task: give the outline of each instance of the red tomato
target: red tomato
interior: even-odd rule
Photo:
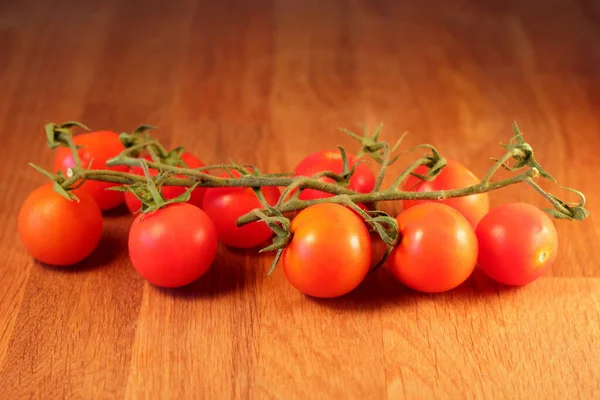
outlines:
[[[424,192],[428,192],[442,190],[458,189],[471,186],[479,183],[480,179],[464,166],[455,160],[447,159],[447,164],[438,176],[432,181],[423,181],[418,178],[411,176],[406,180],[403,189],[407,191]],[[454,208],[463,214],[475,229],[479,221],[489,210],[489,197],[488,193],[481,193],[472,195],[441,200],[404,200],[402,203],[404,209],[427,202],[433,202],[445,204]],[[424,166],[420,166],[415,172],[423,175],[427,173],[428,168]]]
[[[79,201],[69,201],[54,191],[51,184],[44,184],[29,194],[20,209],[18,217],[18,230],[21,240],[30,254],[39,261],[46,264],[60,266],[66,266],[75,264],[87,258],[96,248],[100,240],[103,229],[103,220],[101,211],[92,197],[86,191],[78,192]]]
[[[472,273],[476,264],[478,251],[477,238],[473,229],[465,217],[452,207],[438,203],[423,203],[402,211],[397,217],[401,239],[400,243],[393,249],[387,261],[388,267],[400,282],[417,291],[433,293],[448,291],[462,284]]]
[[[339,151],[322,150],[311,154],[305,157],[296,167],[294,171],[294,176],[312,176],[323,171],[330,171],[340,175],[343,171],[343,161]],[[362,193],[367,193],[372,191],[375,185],[376,178],[371,170],[366,163],[361,162],[358,166],[355,172],[349,181],[349,189]],[[308,200],[320,198],[332,197],[332,194],[312,189],[304,189],[299,197],[303,200]],[[352,154],[347,153],[350,168],[357,161]],[[318,179],[323,182],[334,182],[332,178],[323,177]]]
[[[210,267],[216,255],[218,245],[215,228],[209,217],[202,210],[195,206],[187,203],[176,203],[149,213],[138,215],[130,228],[128,244],[131,262],[138,273],[151,283],[157,286],[170,288],[188,285],[202,276]]]
[[[120,154],[125,148],[120,141],[117,133],[109,131],[97,131],[73,136],[73,140],[76,145],[82,147],[78,152],[83,167],[86,168],[91,165],[91,169],[107,169],[115,171],[126,172],[129,168],[126,166],[114,166],[109,168],[105,165],[107,160]],[[102,210],[106,210],[114,208],[122,204],[124,200],[124,193],[106,189],[118,185],[113,183],[96,181],[86,181],[81,188],[91,194]],[[53,164],[53,168],[56,172],[61,171],[66,175],[68,169],[75,167],[75,162],[72,154],[69,148],[60,146],[56,151]]]
[[[370,235],[364,223],[354,212],[343,206],[332,203],[322,203],[305,208],[292,220],[291,227],[293,238],[282,254],[283,271],[288,281],[301,292],[312,297],[329,298],[341,296],[353,290],[363,281],[371,267],[372,257],[372,244]]]
[[[549,271],[557,256],[558,242],[557,233],[552,220],[545,212],[530,204],[516,202],[503,204],[492,209],[481,221],[476,230],[479,243],[479,251],[478,264],[481,270],[493,280],[508,285],[525,285],[535,280]]]
[[[242,187],[221,187],[217,188],[208,188],[204,197],[203,208],[210,217],[216,228],[219,240],[228,246],[236,248],[255,248],[273,236],[273,232],[265,222],[253,222],[240,227],[237,226],[237,220],[243,215],[257,208],[264,208],[252,188]],[[281,192],[277,187],[265,187],[261,190],[269,205],[275,205],[279,199]],[[236,171],[232,171],[234,176],[238,177],[241,175]],[[223,173],[220,177],[230,177],[229,173]]]
[[[371,236],[372,258],[370,269],[371,270],[382,260],[387,250],[387,246],[385,242],[381,238],[377,232],[373,232],[369,235]],[[386,263],[382,264],[386,266]]]
[[[163,186],[161,192],[164,198],[168,200],[175,198],[185,192],[189,188],[181,186]],[[132,192],[125,192],[125,202],[130,212],[135,213],[141,209],[142,203]],[[201,167],[205,165],[204,163],[192,154],[188,152],[184,152],[181,157],[183,161],[187,164],[187,168],[193,169]],[[193,189],[190,200],[187,202],[201,208],[206,188],[202,187]],[[144,175],[143,168],[135,166],[129,170],[130,173],[142,176]],[[154,169],[149,169],[150,175],[154,176],[158,175],[158,170]],[[150,161],[152,160],[150,156],[145,156],[144,158]],[[175,177],[186,177],[181,175],[175,175]],[[181,167],[183,165],[177,165]]]

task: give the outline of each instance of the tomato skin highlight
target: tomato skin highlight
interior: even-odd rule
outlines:
[[[407,178],[403,186],[403,190],[418,192],[427,192],[443,190],[459,189],[480,183],[480,179],[472,172],[456,160],[446,159],[447,164],[437,177],[432,181],[423,181],[418,178],[411,175]],[[452,198],[441,200],[402,200],[403,209],[407,209],[418,204],[422,204],[428,202],[434,202],[448,205],[456,209],[463,214],[475,229],[481,219],[489,210],[489,193],[480,193],[472,195]],[[428,168],[424,166],[420,166],[414,171],[423,175],[427,173]]]
[[[79,263],[89,256],[97,247],[101,238],[103,229],[103,222],[102,213],[98,205],[88,192],[78,193],[79,201],[69,201],[54,191],[52,184],[44,184],[30,193],[21,206],[18,217],[18,232],[21,240],[27,250],[34,258],[43,263],[56,266],[69,266]]]
[[[185,286],[199,279],[210,267],[215,258],[218,245],[215,228],[211,220],[199,207],[186,203],[176,203],[152,212],[138,215],[132,224],[130,229],[128,243],[129,253],[132,264],[139,274],[155,286],[170,288]]]
[[[281,260],[285,276],[292,286],[306,295],[319,298],[331,298],[341,296],[352,291],[363,281],[371,267],[372,259],[372,244],[370,235],[363,221],[345,206],[331,203],[322,203],[305,208],[292,220],[291,227],[293,238],[284,251]]]
[[[472,273],[476,266],[478,251],[477,237],[472,227],[465,217],[453,208],[444,204],[431,202],[419,204],[403,211],[397,216],[401,241],[392,251],[387,261],[387,266],[399,281],[410,288],[421,292],[432,293],[444,292],[455,288],[464,282]]]
[[[340,175],[343,171],[343,160],[339,151],[327,150],[322,150],[310,154],[300,161],[294,170],[294,176],[312,176],[317,173],[324,171],[331,171]],[[349,189],[362,193],[368,193],[372,191],[375,185],[376,179],[372,171],[365,162],[361,162],[357,167],[355,172],[349,181]],[[333,194],[312,189],[304,189],[299,197],[302,200],[308,200],[321,198],[332,197]],[[347,153],[348,160],[350,169],[358,161],[354,155]],[[326,177],[318,178],[319,181],[333,183],[333,179]]]
[[[94,169],[106,169],[121,172],[128,172],[128,166],[117,166],[107,167],[105,162],[109,159],[119,155],[125,148],[116,132],[102,130],[72,136],[74,143],[78,146],[84,146],[78,150],[78,152],[83,167]],[[102,210],[108,210],[116,207],[120,205],[124,202],[124,193],[106,189],[111,187],[120,185],[115,183],[95,181],[86,181],[77,192],[84,190],[91,194]],[[56,149],[53,164],[53,168],[55,172],[61,171],[66,176],[68,168],[73,168],[76,164],[70,149],[66,147],[62,146]]]
[[[520,286],[530,283],[549,272],[556,258],[558,249],[558,235],[551,217],[538,208],[530,204],[518,202],[512,202],[500,205],[492,209],[481,221],[476,230],[480,248],[478,263],[479,268],[490,278],[505,285]]]
[[[133,214],[137,213],[142,208],[142,203],[132,192],[125,192],[124,196],[126,205],[129,211]],[[182,194],[188,189],[187,187],[177,186],[163,186],[161,190],[163,197],[167,200],[173,199]],[[188,203],[196,206],[202,208],[203,199],[207,188],[197,187],[192,192]],[[192,154],[188,152],[184,152],[181,157],[183,161],[187,164],[187,168],[193,169],[205,166],[205,165],[202,161]],[[144,171],[140,166],[130,167],[129,172],[140,176],[144,176]],[[156,176],[159,172],[158,170],[149,168],[149,172],[151,176]],[[150,162],[153,159],[149,156],[142,157]],[[175,175],[174,177],[186,178],[182,175]]]
[[[257,208],[264,208],[252,188],[244,187],[217,187],[207,189],[204,197],[203,208],[214,223],[219,240],[224,244],[230,247],[244,249],[254,248],[264,243],[273,236],[273,232],[266,223],[257,221],[238,227],[237,220],[243,215]],[[261,188],[263,194],[269,205],[275,205],[279,200],[281,193],[278,187],[266,186]],[[231,172],[236,177],[241,177],[240,173],[236,171]],[[229,173],[222,173],[220,177],[230,177]]]

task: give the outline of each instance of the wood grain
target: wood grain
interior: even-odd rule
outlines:
[[[597,398],[600,394],[600,226],[597,217],[600,192],[596,187],[600,136],[600,4],[594,0],[470,1],[423,0],[418,2],[340,0],[128,1],[26,0],[0,3],[0,134],[3,139],[0,180],[0,378],[4,398],[75,399],[155,398],[260,399]],[[360,131],[362,122],[372,129],[382,121],[389,140],[408,130],[405,147],[428,141],[482,175],[511,135],[511,122],[518,121],[539,160],[564,185],[585,191],[591,216],[583,223],[557,221],[561,250],[550,275],[520,289],[502,289],[477,273],[457,290],[437,296],[420,295],[404,288],[384,271],[369,277],[353,294],[327,302],[304,297],[288,285],[280,270],[266,277],[271,257],[221,247],[211,272],[187,288],[168,291],[150,286],[139,277],[127,259],[126,242],[131,217],[119,211],[108,214],[101,247],[81,265],[68,270],[45,267],[31,260],[16,235],[16,213],[25,196],[45,179],[27,166],[30,161],[48,167],[52,156],[44,143],[43,124],[77,119],[93,127],[129,131],[142,122],[159,126],[156,134],[168,146],[183,145],[211,164],[231,159],[258,164],[267,172],[289,171],[302,156],[317,149],[354,144],[336,130],[341,127]],[[492,194],[493,205],[514,199],[545,205],[535,192],[519,185]],[[565,198],[558,184],[544,186]],[[399,173],[403,162],[389,172]]]

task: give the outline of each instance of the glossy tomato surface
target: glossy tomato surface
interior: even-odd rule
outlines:
[[[480,179],[472,172],[456,160],[447,159],[447,164],[437,177],[432,181],[423,181],[416,177],[410,176],[406,180],[402,190],[420,192],[427,192],[443,190],[459,189],[480,183]],[[489,195],[485,193],[466,196],[451,198],[443,200],[406,200],[402,201],[403,208],[407,209],[416,205],[428,202],[434,202],[448,205],[454,208],[464,215],[471,224],[474,230],[482,217],[489,211]],[[428,167],[421,166],[414,172],[424,175],[428,172]]]
[[[215,228],[209,217],[199,208],[187,203],[176,203],[152,212],[138,215],[130,228],[128,244],[131,262],[138,273],[151,283],[157,286],[171,288],[185,286],[195,281],[203,275],[210,267],[215,258],[218,244]]]
[[[293,238],[283,253],[281,261],[286,279],[299,291],[312,297],[329,298],[341,296],[352,291],[363,281],[371,267],[372,257],[372,246],[371,237],[364,223],[354,212],[343,206],[330,203],[324,203],[311,206],[303,210],[292,220],[291,227]]]
[[[480,269],[493,280],[508,285],[518,286],[527,284],[548,273],[556,259],[558,247],[558,236],[553,222],[550,216],[538,208],[530,204],[517,202],[512,202],[495,207],[482,219],[476,230],[479,243],[479,255],[478,264]]]
[[[448,291],[462,284],[471,274],[476,266],[478,251],[477,237],[472,227],[463,215],[453,208],[444,204],[436,203],[423,203],[402,211],[397,217],[401,239],[388,258],[387,266],[400,282],[417,291],[432,293]]]
[[[106,169],[123,172],[129,171],[127,166],[114,166],[109,168],[105,165],[107,160],[120,154],[125,148],[120,141],[117,133],[110,131],[97,131],[73,136],[73,140],[76,145],[81,147],[78,152],[83,167],[86,168],[91,165],[91,169]],[[113,183],[96,181],[86,181],[81,188],[91,194],[102,210],[106,210],[114,208],[122,204],[124,200],[124,193],[106,189],[117,185]],[[71,150],[65,147],[60,147],[56,149],[53,164],[53,168],[56,172],[61,171],[66,175],[69,168],[73,168],[75,164]]]
[[[163,186],[161,192],[164,198],[167,200],[173,199],[182,194],[189,188],[181,186]],[[131,192],[125,192],[125,202],[129,211],[132,213],[136,213],[141,209],[142,205],[141,201]],[[205,165],[202,161],[192,154],[188,152],[184,152],[181,157],[181,158],[189,169],[193,169],[205,166]],[[206,188],[200,187],[196,187],[192,192],[188,203],[197,206],[201,209]],[[130,173],[142,176],[144,175],[143,168],[135,166],[137,167],[131,167],[129,171]],[[155,169],[149,169],[150,176],[154,176],[158,175],[159,171]],[[150,161],[152,160],[150,156],[144,156],[143,158]],[[185,177],[180,175],[175,175],[175,177]],[[178,167],[184,167],[183,165],[179,164]]]
[[[324,150],[310,154],[300,161],[294,170],[294,176],[312,176],[323,171],[331,171],[340,175],[343,171],[343,161],[339,151],[328,150]],[[376,180],[372,171],[366,162],[362,161],[357,167],[356,171],[350,179],[348,188],[361,193],[367,193],[373,190]],[[307,200],[334,196],[332,194],[312,189],[304,189],[300,195],[300,199]],[[350,167],[359,161],[352,154],[347,153],[349,164]],[[332,183],[334,180],[323,176],[319,181]]]
[[[264,208],[253,190],[247,187],[220,187],[218,188],[208,188],[203,201],[203,208],[215,225],[219,240],[227,246],[247,249],[256,247],[264,243],[273,236],[273,232],[265,222],[254,222],[238,227],[237,220],[243,215],[257,208]],[[262,192],[268,204],[275,205],[280,197],[281,193],[278,187],[262,187]],[[241,177],[237,171],[231,171],[235,177]],[[222,173],[220,177],[230,177],[229,173]]]
[[[32,191],[22,205],[18,217],[18,232],[21,240],[28,252],[36,259],[43,263],[58,266],[67,266],[75,264],[87,258],[97,247],[103,231],[103,220],[101,211],[94,199],[85,191],[78,193],[79,201],[66,199],[53,190],[52,184],[45,184]]]

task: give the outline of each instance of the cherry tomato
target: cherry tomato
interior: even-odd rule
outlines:
[[[57,193],[53,189],[52,184],[45,184],[32,191],[22,205],[18,217],[18,230],[20,238],[27,250],[34,258],[43,263],[58,266],[67,266],[75,264],[87,258],[97,247],[103,231],[103,220],[101,210],[90,194],[85,191],[77,193],[79,200],[68,200]]]
[[[525,203],[514,202],[500,205],[492,209],[487,215],[483,217],[476,230],[479,243],[479,251],[478,264],[480,269],[493,280],[508,285],[518,286],[527,284],[546,274],[551,268],[557,256],[558,241],[556,229],[550,216],[535,206]]]
[[[164,198],[168,200],[175,198],[185,192],[189,188],[181,186],[163,186],[161,192]],[[130,212],[135,213],[141,209],[142,205],[141,201],[131,192],[125,192],[125,202]],[[192,154],[188,152],[184,152],[180,158],[186,163],[187,168],[193,169],[201,167],[205,165],[204,163]],[[192,192],[188,203],[200,207],[201,209],[206,188],[200,187],[196,187]],[[143,168],[135,166],[129,170],[130,173],[142,176],[144,175]],[[159,171],[155,169],[149,169],[150,176],[154,176],[158,175]],[[152,160],[150,156],[145,156],[144,158],[150,161]],[[181,175],[177,175],[174,177],[185,177]],[[184,167],[181,164],[177,166]]]
[[[363,221],[352,211],[345,207],[334,203],[321,203],[301,210],[291,223],[292,239],[282,254],[283,271],[288,281],[301,292],[312,297],[329,298],[341,296],[352,291],[363,281],[371,267],[372,257],[372,244],[370,235]]]
[[[323,150],[311,154],[307,156],[298,164],[294,170],[294,176],[312,176],[323,171],[330,171],[340,175],[343,171],[343,161],[339,151]],[[349,189],[362,193],[367,193],[373,190],[376,180],[374,174],[365,162],[361,162],[357,167],[355,172],[349,181]],[[332,197],[332,194],[312,189],[304,189],[298,198],[304,200],[308,200],[320,198]],[[350,168],[358,161],[352,154],[347,153]],[[334,182],[333,178],[323,177],[318,179],[323,182]]]
[[[217,188],[208,188],[204,197],[203,208],[210,217],[215,225],[219,240],[228,246],[236,248],[255,248],[273,236],[273,232],[265,222],[253,222],[240,227],[237,226],[237,220],[243,215],[257,208],[263,207],[254,191],[247,187],[221,187]],[[280,198],[281,192],[277,187],[266,187],[262,187],[262,192],[267,202],[271,205],[275,205]],[[229,173],[222,173],[220,177],[230,177]],[[242,176],[236,171],[231,172],[236,177]]]
[[[382,260],[387,250],[387,246],[385,242],[381,238],[377,232],[373,232],[369,235],[371,236],[372,258],[370,269],[371,271]],[[386,263],[382,264],[386,266]]]
[[[444,190],[458,189],[471,186],[479,183],[480,179],[472,172],[456,160],[447,159],[447,164],[437,177],[432,181],[423,181],[418,178],[410,175],[405,182],[402,190],[420,192],[426,192]],[[404,200],[402,203],[404,209],[427,202],[435,202],[445,204],[454,208],[463,214],[475,229],[479,221],[489,210],[489,197],[488,193],[481,193],[472,195],[441,200]],[[427,173],[428,168],[424,166],[420,166],[415,172],[423,175]]]
[[[82,146],[78,152],[83,167],[87,168],[89,165],[93,169],[106,169],[123,172],[128,170],[128,166],[114,166],[109,168],[105,165],[107,160],[120,154],[125,148],[120,141],[117,133],[109,131],[97,131],[73,136],[73,141],[78,146]],[[118,185],[113,183],[96,181],[87,181],[82,185],[82,190],[89,192],[98,204],[102,211],[114,208],[122,204],[124,200],[124,193],[106,189]],[[54,171],[61,171],[66,175],[68,169],[76,166],[70,149],[63,147],[59,147],[56,151],[53,164]]]
[[[185,286],[200,278],[210,267],[216,255],[218,243],[215,229],[211,220],[199,207],[186,203],[175,203],[145,214],[138,215],[130,228],[128,243],[129,253],[132,264],[139,274],[151,283],[157,286],[171,288]]]
[[[397,216],[401,241],[392,251],[387,261],[388,267],[400,282],[417,291],[432,293],[448,291],[462,284],[471,274],[476,266],[478,251],[477,238],[472,227],[463,215],[453,208],[444,204],[432,203],[419,204],[403,211]]]

